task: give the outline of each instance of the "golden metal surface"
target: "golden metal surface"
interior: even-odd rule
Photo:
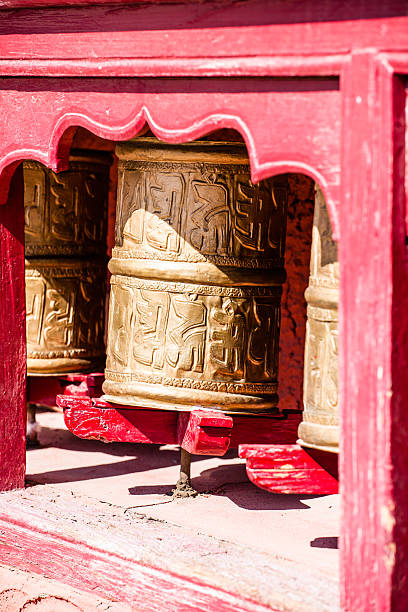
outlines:
[[[106,203],[108,191],[110,156],[101,152],[83,151],[76,150],[71,153],[69,170],[56,174],[38,162],[34,161],[25,161],[23,165],[24,171],[25,242],[25,257],[50,256],[54,257],[65,256],[79,257],[106,253]]]
[[[337,244],[332,240],[330,222],[326,205],[321,191],[317,189],[316,196],[311,257],[311,274],[305,295],[307,302],[307,322],[305,348],[304,393],[304,405],[303,420],[299,427],[299,443],[304,446],[338,452],[338,440],[339,436],[338,421],[338,313],[339,287],[339,265],[337,259]]]
[[[24,162],[25,243],[26,263],[25,267],[26,299],[27,370],[29,375],[47,375],[81,371],[103,366],[105,354],[104,339],[104,318],[106,287],[106,216],[110,157],[102,152],[75,151],[71,157],[69,170],[57,175],[38,162],[30,161]]]
[[[197,142],[185,145],[167,145],[154,139],[137,139],[119,145],[116,150],[119,160],[116,242],[109,268],[112,273],[109,315],[106,379],[103,387],[106,399],[119,403],[168,409],[187,410],[198,406],[242,413],[267,412],[276,410],[281,286],[285,279],[283,264],[286,224],[287,186],[285,176],[252,185],[245,146],[235,143]]]
[[[100,262],[94,261],[62,259],[43,259],[26,260],[25,271],[26,295],[27,365],[29,374],[48,374],[72,372],[87,369],[103,362],[105,357],[104,334],[104,321],[106,266],[104,258]]]

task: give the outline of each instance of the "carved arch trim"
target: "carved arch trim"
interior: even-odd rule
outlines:
[[[193,140],[221,128],[234,129],[241,134],[246,144],[250,161],[252,180],[256,182],[270,176],[288,172],[298,172],[306,174],[318,183],[325,194],[335,238],[339,238],[338,208],[339,178],[339,150],[328,151],[324,145],[319,158],[318,150],[322,139],[308,126],[306,117],[303,125],[295,121],[291,124],[281,112],[284,107],[279,99],[274,117],[267,117],[260,112],[256,113],[255,92],[248,91],[240,94],[239,112],[219,112],[219,101],[212,101],[209,93],[200,113],[191,111],[183,93],[156,95],[154,100],[144,101],[149,96],[132,93],[132,111],[126,113],[125,103],[120,104],[120,94],[100,91],[97,111],[91,109],[92,101],[87,105],[83,99],[69,101],[68,107],[52,113],[46,122],[43,116],[35,125],[36,130],[22,118],[19,128],[19,142],[6,150],[0,146],[0,203],[6,202],[9,183],[16,167],[23,159],[35,159],[57,172],[67,168],[70,147],[76,127],[83,127],[99,137],[115,141],[127,140],[135,136],[147,125],[158,138],[168,143],[179,143]],[[30,107],[31,113],[35,116],[37,97],[51,105],[53,97],[58,96],[58,82],[65,79],[53,79],[54,90],[37,95],[21,90],[24,105]],[[169,96],[174,98],[171,102],[173,116],[169,115]],[[5,129],[9,136],[15,121],[10,126],[6,125]],[[270,119],[272,128],[265,129],[266,119]],[[311,153],[303,154],[309,146],[315,148]],[[298,151],[293,145],[297,140],[300,146]],[[270,100],[265,98],[266,102],[273,102],[273,92]],[[322,132],[329,127],[322,125]],[[318,96],[327,92],[315,92]],[[161,98],[165,101],[161,108]],[[295,91],[294,97],[300,93]],[[79,97],[84,97],[81,91]]]

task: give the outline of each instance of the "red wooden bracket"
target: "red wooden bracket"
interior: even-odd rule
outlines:
[[[295,442],[300,414],[290,414],[285,418],[229,415],[216,411],[197,410],[192,412],[165,411],[112,404],[101,399],[69,395],[58,395],[56,404],[64,410],[64,417],[67,428],[78,437],[86,439],[96,439],[108,442],[116,441],[134,443],[179,444],[190,453],[197,454],[223,456],[229,448],[237,448],[240,443],[286,444]]]
[[[337,462],[337,454],[306,449],[296,444],[290,445],[252,445],[244,444],[239,446],[239,456],[246,459],[246,469],[249,479],[258,487],[274,493],[297,494],[314,494],[322,495],[338,493]]]
[[[88,396],[92,398],[100,397],[102,393],[102,385],[104,381],[104,374],[99,372],[95,373],[85,374],[68,374],[61,378],[61,383],[64,387],[64,394],[74,396]]]
[[[67,428],[78,437],[89,439],[97,439],[108,442],[118,441],[134,443],[179,444],[189,452],[194,454],[222,456],[227,452],[230,442],[230,437],[233,424],[232,418],[218,412],[197,410],[192,412],[182,412],[115,406],[102,400],[85,397],[60,395],[57,399],[57,405],[64,409],[64,418]]]
[[[223,456],[227,451],[230,445],[231,435],[233,424],[233,419],[219,412],[206,410],[198,410],[190,412],[180,412],[178,416],[177,434],[178,444],[187,451],[193,454],[219,456]]]
[[[28,376],[27,393],[27,400],[29,403],[47,406],[56,406],[56,396],[64,392],[64,395],[86,397],[99,397],[102,393],[102,386],[104,379],[104,373],[96,373],[86,374],[80,373],[62,374],[58,376]]]
[[[170,411],[139,409],[132,407],[125,407],[111,404],[102,400],[86,397],[78,397],[59,395],[57,399],[57,405],[64,409],[64,418],[67,428],[75,435],[84,439],[96,439],[106,442],[148,443],[159,444],[177,444],[177,413]]]

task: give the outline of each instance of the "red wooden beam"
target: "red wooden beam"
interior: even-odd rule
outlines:
[[[240,443],[261,443],[270,444],[279,442],[283,444],[294,443],[296,439],[300,413],[290,414],[286,417],[278,417],[226,415],[222,412],[197,410],[192,412],[184,412],[138,408],[131,406],[116,405],[100,399],[86,397],[59,395],[57,399],[57,405],[64,409],[64,417],[67,428],[78,437],[88,439],[98,439],[107,442],[119,441],[133,443],[178,444],[190,452],[196,454],[223,455],[230,448],[237,448]]]
[[[50,3],[50,0],[0,0],[0,7],[15,9],[13,8],[25,8],[46,7],[51,5],[52,7],[63,6],[85,6],[92,5],[115,4],[124,4],[124,0],[52,0]],[[172,2],[175,0],[126,0],[126,4],[154,3],[157,2],[163,3]],[[184,0],[184,2],[194,2],[197,0]]]
[[[106,442],[112,442],[116,441],[132,443],[177,444],[177,413],[173,411],[166,411],[139,409],[128,407],[116,406],[100,400],[67,396],[57,396],[57,405],[64,409],[64,418],[67,428],[78,437],[86,439],[97,439]]]
[[[55,376],[29,376],[27,382],[27,399],[28,403],[53,407],[57,405],[56,402],[57,395],[62,394],[71,396],[88,397],[99,397],[102,392],[102,386],[104,379],[104,373],[98,373],[86,374],[78,373],[74,373]]]
[[[257,416],[257,417],[233,415],[233,424],[230,447],[237,448],[241,444],[294,444],[298,438],[297,434],[298,426],[301,420],[301,411],[293,411],[274,417]]]
[[[296,494],[310,494],[322,495],[338,493],[337,464],[337,455],[320,451],[309,451],[296,444],[290,445],[248,445],[244,444],[239,447],[239,456],[246,459],[246,468],[249,479],[257,486],[273,493]]]

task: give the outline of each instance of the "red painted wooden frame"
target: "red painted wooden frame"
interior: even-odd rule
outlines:
[[[2,138],[0,145],[1,199],[8,204],[0,208],[0,321],[2,424],[0,485],[2,489],[23,486],[24,462],[24,279],[21,177],[14,173],[21,159],[34,158],[57,170],[65,169],[74,126],[83,126],[101,137],[117,140],[133,137],[147,122],[157,136],[169,142],[187,141],[220,127],[237,128],[248,144],[253,180],[286,171],[304,172],[319,182],[327,198],[335,235],[340,245],[341,294],[340,311],[341,486],[343,498],[341,550],[342,562],[342,605],[345,610],[405,611],[408,592],[408,422],[406,418],[408,347],[405,178],[405,77],[408,73],[408,22],[404,0],[383,3],[324,0],[295,0],[151,4],[109,7],[103,5],[37,9],[13,7],[42,2],[1,2],[15,10],[0,12],[0,119]]]

